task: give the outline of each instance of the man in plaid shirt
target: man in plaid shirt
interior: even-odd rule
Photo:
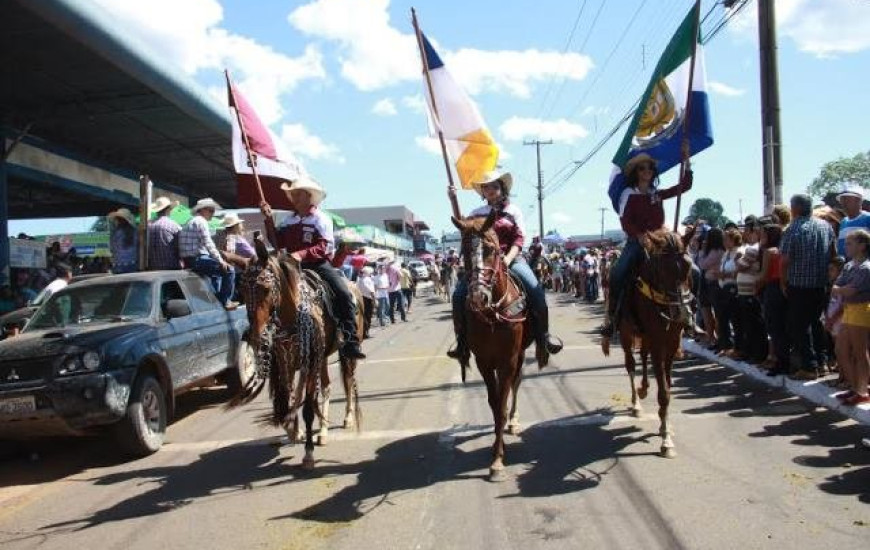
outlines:
[[[823,220],[811,217],[812,203],[808,195],[799,194],[792,197],[791,206],[793,220],[784,232],[781,245],[782,261],[782,287],[788,301],[788,332],[792,347],[791,375],[794,379],[809,380],[817,378],[817,371],[824,366],[823,343],[813,338],[813,334],[825,334],[820,326],[812,326],[821,323],[821,315],[825,307],[828,263],[836,254],[834,232],[830,225]]]
[[[156,212],[157,218],[148,224],[148,245],[149,249],[148,260],[148,267],[152,270],[176,270],[182,268],[179,256],[179,235],[182,229],[180,225],[171,219],[169,215],[175,206],[167,197],[159,197],[150,207],[151,211]]]
[[[186,267],[199,274],[209,278],[218,299],[226,308],[232,309],[238,305],[229,301],[234,292],[234,273],[232,267],[222,257],[212,238],[208,224],[220,206],[211,197],[199,200],[191,211],[194,216],[184,227],[180,233],[179,248],[180,254]]]

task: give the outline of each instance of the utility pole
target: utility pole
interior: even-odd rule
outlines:
[[[529,141],[524,141],[523,145],[535,145],[537,158],[537,172],[538,176],[537,189],[538,211],[539,217],[539,236],[542,240],[544,236],[543,207],[543,173],[541,167],[541,154],[540,149],[541,145],[549,145],[553,143],[553,140],[542,141],[540,139]]]
[[[604,207],[602,207],[598,209],[601,213],[601,232],[600,236],[602,243],[604,239],[604,219],[605,213],[608,209]]]
[[[739,220],[742,222],[744,218],[743,217],[742,199],[739,199]]]
[[[780,108],[779,99],[777,51],[777,41],[775,23],[775,2],[771,0],[758,0],[758,12],[760,69],[760,77],[763,159],[764,203],[764,212],[770,213],[774,204],[781,204],[783,179],[781,153]]]

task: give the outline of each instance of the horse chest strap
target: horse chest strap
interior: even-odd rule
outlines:
[[[658,291],[651,287],[646,281],[641,278],[638,278],[637,283],[637,288],[642,295],[648,299],[659,305],[670,305],[664,293]]]

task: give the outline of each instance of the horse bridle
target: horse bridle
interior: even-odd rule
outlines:
[[[475,259],[472,263],[472,276],[476,274],[469,283],[469,293],[480,292],[486,296],[489,310],[497,321],[516,323],[525,321],[525,317],[515,317],[505,316],[501,311],[503,307],[509,307],[513,304],[507,304],[510,293],[509,287],[515,284],[507,273],[508,288],[497,302],[493,302],[493,296],[498,274],[503,271],[503,255],[496,246],[495,259],[492,265],[488,266],[483,265],[481,237],[474,237],[472,241],[472,251],[475,255]],[[522,296],[518,288],[516,296]],[[484,317],[484,311],[477,311]]]
[[[679,272],[680,262],[685,259],[684,253],[678,250],[672,250],[665,252],[650,253],[645,247],[644,252],[647,263],[650,265],[651,281],[645,281],[642,276],[638,275],[638,285],[642,296],[652,302],[659,310],[659,315],[669,323],[678,322],[672,316],[675,310],[678,316],[682,313],[682,309],[691,298],[686,296],[680,287],[682,283],[678,283],[675,289],[664,288],[660,279],[660,270],[655,268],[662,259],[673,259]],[[645,292],[644,285],[648,287]],[[667,313],[662,310],[666,309]]]

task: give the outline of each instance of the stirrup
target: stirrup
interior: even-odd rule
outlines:
[[[461,362],[468,359],[470,354],[468,349],[467,344],[460,343],[457,339],[456,345],[446,353],[449,358],[457,360]]]
[[[340,354],[344,357],[348,359],[366,359],[366,356],[361,350],[359,343],[353,342],[346,342],[341,346]]]
[[[545,346],[549,354],[553,355],[557,354],[562,350],[564,345],[561,339],[548,333],[543,338]],[[555,339],[556,341],[551,340]]]
[[[614,325],[612,321],[608,321],[600,327],[599,332],[600,336],[607,338],[613,337],[614,331]]]

